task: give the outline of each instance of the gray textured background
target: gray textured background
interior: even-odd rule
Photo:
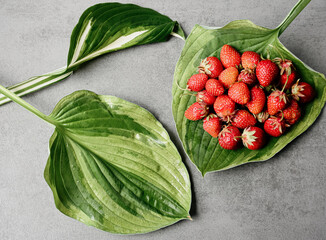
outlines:
[[[0,108],[0,239],[201,239],[326,239],[326,167],[325,158],[326,114],[325,109],[315,124],[272,159],[264,163],[253,163],[222,172],[207,174],[204,179],[185,155],[175,129],[171,109],[171,90],[174,68],[184,44],[181,39],[173,38],[168,42],[132,48],[104,56],[86,64],[68,79],[24,98],[45,113],[49,113],[60,99],[76,90],[87,89],[100,94],[115,95],[143,106],[153,113],[167,129],[182,155],[191,176],[193,189],[193,202],[191,212],[194,221],[183,221],[164,229],[144,235],[128,236],[113,235],[85,225],[62,214],[55,208],[52,194],[43,177],[43,171],[48,155],[48,141],[53,128],[16,104],[10,103]],[[43,1],[39,0],[0,0],[0,83],[8,86],[26,79],[64,66],[68,51],[70,34],[79,17],[86,8],[98,1],[76,0]],[[267,27],[276,27],[296,2],[280,0],[219,1],[213,0],[197,1],[193,0],[143,1],[130,0],[139,5],[152,8],[180,22],[188,35],[195,23],[210,26],[221,26],[234,19],[249,19],[257,24]],[[310,3],[280,38],[287,48],[317,71],[326,73],[325,59],[326,55],[326,0],[315,0]]]

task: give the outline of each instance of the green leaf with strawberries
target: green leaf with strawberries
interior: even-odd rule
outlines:
[[[242,20],[234,21],[221,28],[204,27],[196,25],[187,39],[179,60],[176,67],[175,71],[173,87],[173,114],[179,136],[181,139],[186,152],[191,160],[203,175],[208,172],[228,169],[240,165],[251,162],[264,161],[272,157],[298,136],[308,129],[314,122],[320,113],[326,101],[326,80],[324,75],[313,70],[294,55],[282,45],[278,38],[286,28],[311,0],[300,0],[281,24],[275,29],[269,29],[258,26],[247,20]],[[218,139],[212,137],[202,129],[202,121],[189,121],[184,116],[185,111],[195,100],[195,96],[187,95],[180,88],[186,88],[187,82],[192,75],[196,73],[200,61],[208,56],[215,56],[219,57],[220,50],[224,44],[228,44],[234,47],[240,52],[249,51],[254,51],[266,56],[273,58],[281,56],[286,59],[292,60],[302,79],[312,85],[316,90],[317,94],[314,100],[304,106],[304,111],[303,116],[298,123],[279,138],[271,138],[266,146],[260,150],[253,151],[243,148],[233,151],[224,149],[219,146]]]

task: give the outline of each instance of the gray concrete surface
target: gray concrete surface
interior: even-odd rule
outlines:
[[[183,221],[164,229],[144,235],[130,236],[122,236],[110,234],[85,225],[62,214],[55,208],[51,192],[43,178],[43,171],[48,155],[48,140],[54,129],[16,104],[10,103],[0,108],[0,239],[70,239],[180,239],[272,239],[319,240],[326,239],[326,164],[325,160],[326,114],[325,109],[313,126],[272,159],[264,163],[254,163],[223,172],[208,174],[203,178],[184,153],[175,128],[171,111],[171,90],[174,68],[184,43],[181,39],[173,38],[168,42],[138,47],[107,55],[86,64],[70,78],[24,98],[45,113],[49,113],[61,98],[79,89],[88,89],[101,94],[115,95],[138,104],[150,110],[165,126],[181,153],[191,176],[193,188],[193,200],[191,212],[194,221]],[[57,0],[53,1],[31,0],[0,0],[0,83],[8,86],[26,79],[31,76],[42,74],[65,65],[69,44],[70,33],[84,9],[100,1],[74,0]],[[267,27],[276,27],[296,2],[296,0],[226,1],[207,0],[203,1],[169,0],[163,1],[129,0],[131,2],[157,10],[180,22],[188,35],[195,23],[210,26],[221,26],[232,20],[239,19],[249,19],[258,24]],[[315,0],[310,3],[281,37],[281,41],[295,54],[314,69],[326,73],[325,59],[326,55],[326,0]]]

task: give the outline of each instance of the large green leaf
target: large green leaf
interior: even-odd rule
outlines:
[[[50,141],[50,155],[44,173],[45,178],[53,193],[56,206],[63,213],[84,223],[112,233],[129,234],[150,232],[189,217],[189,212],[191,201],[191,193],[189,177],[186,169],[176,148],[170,139],[167,132],[150,112],[134,104],[113,96],[103,96],[87,91],[78,91],[62,99],[48,117],[0,85],[0,91],[27,109],[56,127]]]
[[[208,172],[228,169],[245,163],[257,161],[263,161],[269,159],[273,156],[299,135],[312,125],[321,111],[326,101],[326,80],[324,75],[313,70],[288,51],[280,42],[278,37],[290,23],[310,1],[304,0],[298,3],[279,27],[275,29],[269,29],[258,26],[247,20],[241,20],[232,22],[221,28],[212,28],[196,25],[187,39],[179,60],[176,67],[175,71],[173,87],[173,113],[178,133],[183,143],[184,148],[192,162],[196,165],[203,175]],[[244,148],[234,151],[226,150],[220,147],[217,139],[213,138],[203,130],[202,121],[189,121],[184,116],[185,110],[195,101],[195,97],[183,94],[177,84],[185,89],[188,80],[190,76],[196,73],[197,67],[202,59],[208,56],[219,56],[221,48],[224,44],[230,44],[241,52],[248,51],[255,51],[265,56],[269,55],[273,58],[282,56],[293,61],[296,68],[304,81],[310,83],[317,91],[317,95],[313,102],[305,105],[303,116],[300,121],[280,138],[272,138],[264,148],[256,151],[252,151]]]
[[[144,8],[133,4],[109,3],[101,3],[88,8],[81,16],[78,23],[72,32],[68,57],[67,66],[49,73],[31,78],[25,81],[7,88],[20,96],[33,92],[66,78],[72,74],[81,64],[94,58],[107,53],[127,48],[132,46],[165,41],[168,39],[169,35],[173,35],[184,39],[184,34],[179,24],[168,17],[148,8]],[[0,105],[8,102],[11,100],[0,93]]]

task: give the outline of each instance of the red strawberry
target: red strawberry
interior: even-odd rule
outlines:
[[[259,63],[261,59],[259,54],[255,52],[251,51],[247,51],[243,53],[241,57],[241,61],[243,68],[255,69],[258,64]]]
[[[315,96],[315,91],[313,87],[309,84],[305,82],[299,82],[299,79],[292,87],[292,95],[294,99],[302,103],[306,103],[311,101]]]
[[[256,83],[257,81],[256,75],[254,71],[255,70],[252,70],[248,68],[243,70],[242,70],[238,76],[238,80],[239,82],[243,82],[248,85],[250,86]]]
[[[256,68],[256,75],[259,82],[263,87],[266,87],[270,85],[279,75],[279,69],[277,65],[273,62],[270,60],[263,60],[259,62]]]
[[[243,129],[250,126],[254,126],[255,125],[257,121],[255,117],[247,111],[245,110],[238,110],[235,114],[233,118],[232,119],[232,125],[238,128]]]
[[[222,127],[222,123],[218,117],[214,114],[210,114],[204,119],[203,123],[203,127],[205,131],[209,133],[212,137],[217,138],[219,133],[220,133]]]
[[[219,80],[213,79],[209,79],[206,83],[205,87],[208,93],[209,93],[214,96],[219,96],[223,94],[224,93],[224,89],[223,85]]]
[[[229,45],[224,45],[221,50],[220,54],[220,58],[222,63],[225,68],[234,67],[236,67],[240,65],[241,61],[241,57],[239,53],[232,47]]]
[[[296,100],[292,99],[291,98],[290,105],[281,112],[283,113],[279,113],[278,116],[279,117],[283,117],[288,124],[291,125],[295,124],[297,122],[301,115],[301,110],[299,106],[299,105]]]
[[[233,84],[228,91],[228,96],[234,101],[239,104],[243,105],[249,102],[250,98],[250,91],[248,87],[245,83],[241,82],[237,82]]]
[[[294,70],[294,68],[293,64],[291,60],[283,59],[279,58],[275,58],[274,60],[273,58],[273,62],[275,62],[279,67],[280,71],[280,75],[284,75],[282,74],[287,73],[287,75],[290,75],[292,70]]]
[[[208,76],[206,74],[200,73],[199,74],[195,74],[189,78],[187,85],[189,90],[196,92],[198,92],[204,89],[206,83],[208,79]]]
[[[294,83],[297,78],[297,75],[295,71],[293,69],[290,74],[291,75],[287,75],[287,72],[283,73],[280,77],[280,83],[282,88],[284,87],[285,90],[290,89]],[[287,84],[286,85],[286,86],[283,85]]]
[[[239,74],[238,69],[234,67],[230,67],[222,71],[220,75],[219,74],[219,79],[221,83],[222,83],[225,88],[229,88],[230,86],[236,82]]]
[[[212,57],[208,57],[202,60],[198,69],[199,73],[203,73],[207,74],[210,78],[217,78],[222,71],[223,71],[223,67],[222,64],[218,58],[216,57],[210,56]]]
[[[279,90],[275,90],[275,91],[271,93],[268,97],[267,102],[267,110],[270,115],[274,115],[285,108],[287,104],[287,98],[285,93]]]
[[[264,124],[264,128],[265,132],[271,136],[276,137],[277,137],[281,136],[284,132],[286,127],[285,126],[285,121],[280,118],[275,117],[271,117],[267,119]]]
[[[223,121],[227,121],[228,122],[233,114],[234,114],[235,108],[235,103],[229,96],[225,95],[221,95],[216,98],[214,105],[214,109],[217,115],[222,118]]]
[[[257,127],[249,127],[245,129],[244,130],[242,134],[242,141],[245,147],[246,147],[251,150],[256,150],[260,149],[264,146],[266,142],[266,138],[265,133],[261,128]]]
[[[206,116],[208,114],[208,110],[209,110],[206,104],[205,103],[201,103],[195,102],[185,111],[185,117],[190,120],[194,121],[199,120]]]
[[[264,90],[262,89],[257,85],[250,90],[251,99],[246,105],[249,111],[254,114],[259,114],[264,108],[266,101],[266,96]]]
[[[205,90],[198,92],[196,96],[196,101],[199,102],[203,102],[207,104],[208,105],[213,105],[215,101],[216,97],[215,97],[209,93]]]
[[[221,131],[219,135],[219,143],[222,148],[230,150],[234,150],[238,148],[239,146],[241,135],[239,129],[234,126],[228,126]]]
[[[263,123],[267,120],[270,116],[267,111],[263,111],[256,115],[256,117],[258,121],[258,122]]]

